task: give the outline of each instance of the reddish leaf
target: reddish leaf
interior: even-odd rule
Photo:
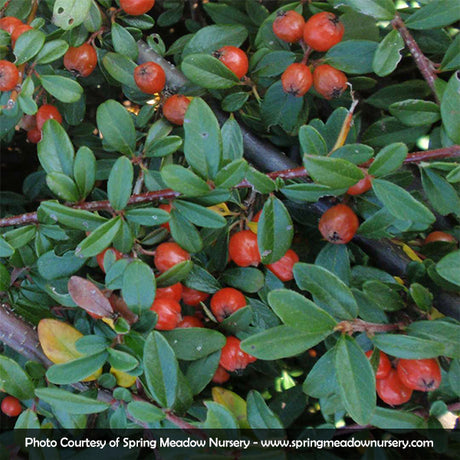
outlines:
[[[111,305],[106,296],[89,280],[76,276],[72,276],[68,283],[68,291],[74,302],[89,313],[97,317],[112,317],[114,312]]]

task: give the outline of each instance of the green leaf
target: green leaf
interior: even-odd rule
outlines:
[[[133,166],[130,160],[125,157],[119,157],[113,166],[110,173],[107,185],[107,192],[110,203],[114,210],[119,211],[125,208],[131,195],[132,186],[134,174]]]
[[[109,246],[117,234],[121,226],[121,221],[120,217],[115,217],[106,222],[101,225],[82,241],[77,247],[74,253],[80,257],[86,258],[98,255],[101,252]]]
[[[413,99],[422,99],[432,92],[424,80],[410,80],[399,84],[386,86],[372,94],[366,101],[369,104],[378,108],[387,109],[392,104],[396,102],[407,100],[408,98]]]
[[[108,100],[100,105],[97,110],[97,124],[100,131],[104,138],[104,142],[112,148],[127,155],[133,155],[136,143],[136,136],[134,123],[131,117],[124,107],[119,103],[113,100]]]
[[[174,200],[174,207],[182,216],[195,225],[206,228],[223,228],[226,224],[226,219],[214,211],[197,204],[190,202],[179,200]]]
[[[194,253],[200,252],[203,247],[203,241],[196,227],[177,211],[173,209],[170,214],[171,218],[169,223],[172,237],[179,245],[189,252]]]
[[[243,158],[244,145],[243,147],[243,137],[241,129],[238,123],[232,114],[225,122],[222,127],[221,131],[222,135],[223,151],[223,159],[228,160],[237,161]],[[219,177],[219,174],[216,177],[216,184]],[[220,173],[223,171],[222,170],[218,172]],[[224,170],[228,167],[226,166]]]
[[[91,6],[91,0],[56,0],[55,4],[54,4],[52,21],[56,26],[64,30],[69,30],[81,25],[89,13]]]
[[[246,179],[253,187],[256,191],[263,194],[270,193],[276,190],[276,184],[271,178],[252,167],[249,167],[246,173]]]
[[[145,151],[145,157],[155,157],[157,158],[166,156],[176,152],[182,145],[184,140],[179,136],[169,136],[157,139],[151,142],[148,146]]]
[[[244,178],[248,169],[248,163],[243,159],[236,159],[227,165],[219,171],[214,182],[216,187],[223,188],[230,188],[235,186],[239,184]]]
[[[160,275],[156,279],[156,283],[158,287],[164,287],[172,285],[182,281],[187,278],[189,274],[194,267],[193,261],[184,261],[175,265],[170,269]]]
[[[46,183],[50,190],[54,193],[60,198],[66,201],[72,202],[76,202],[80,200],[80,195],[77,186],[73,180],[73,179],[66,175],[58,172],[52,172],[46,175]]]
[[[129,31],[115,22],[113,22],[111,28],[111,32],[113,44],[115,51],[120,54],[128,57],[133,60],[137,60],[138,54],[138,47],[135,40]]]
[[[270,292],[268,295],[268,302],[273,310],[287,326],[306,332],[310,332],[330,334],[332,333],[337,323],[328,313],[300,294],[286,289],[279,289]]]
[[[397,170],[402,166],[403,162],[407,156],[408,152],[407,146],[402,143],[393,143],[380,150],[374,161],[369,168],[369,174],[377,177],[386,175]]]
[[[222,405],[208,400],[205,404],[208,410],[206,416],[206,420],[202,423],[203,428],[210,430],[219,430],[220,434],[223,430],[236,430],[232,434],[235,434],[239,427],[238,422],[232,413]]]
[[[340,278],[345,284],[349,285],[351,276],[349,251],[347,245],[339,244],[333,244],[327,243],[321,250],[316,258],[315,264],[325,268]]]
[[[239,267],[231,269],[225,271],[222,276],[222,282],[227,285],[248,293],[255,293],[262,289],[265,283],[265,278],[262,272],[256,268],[252,267]]]
[[[112,367],[123,372],[129,372],[135,368],[139,365],[139,361],[135,357],[128,353],[118,350],[112,348],[108,348],[109,356],[108,361]]]
[[[405,48],[404,42],[400,34],[397,30],[393,30],[387,34],[383,40],[379,44],[375,53],[372,65],[374,71],[377,75],[382,77],[391,74],[396,68],[402,57],[400,51]]]
[[[0,237],[0,257],[9,257],[14,253],[14,249],[1,235]]]
[[[178,376],[179,370],[177,361],[173,350],[165,339],[158,331],[154,331],[149,334],[145,343],[143,365],[148,388],[153,398],[161,407],[166,408],[172,407],[176,399],[176,394],[178,386]]]
[[[328,196],[336,196],[344,194],[347,191],[348,187],[342,188],[333,188],[323,185],[316,184],[310,183],[300,183],[298,184],[294,184],[283,187],[281,191],[287,198],[291,200],[298,201],[317,202],[321,197]]]
[[[247,415],[250,426],[253,429],[278,430],[283,429],[283,425],[277,416],[267,405],[264,399],[258,391],[251,390],[247,397]]]
[[[416,126],[431,125],[440,119],[440,114],[438,105],[433,102],[414,99],[409,99],[403,101],[397,102],[390,105],[389,110],[391,114],[407,126]]]
[[[460,68],[460,34],[457,34],[446,52],[442,60],[440,70],[444,71],[448,71],[457,70]]]
[[[406,359],[417,359],[434,358],[443,354],[444,352],[444,346],[436,341],[412,336],[389,334],[377,334],[372,340],[375,346],[386,353],[393,356]]]
[[[277,261],[283,257],[291,245],[294,231],[293,228],[293,223],[289,213],[281,200],[272,196],[265,202],[259,221],[257,236],[258,246],[261,258],[263,264],[269,264]]]
[[[103,366],[107,359],[107,352],[104,351],[97,354],[83,357],[61,364],[55,364],[49,368],[46,374],[47,379],[52,383],[62,385],[66,385],[80,381],[88,377],[97,371]]]
[[[408,28],[418,30],[431,29],[443,27],[454,23],[460,19],[460,12],[458,6],[458,2],[455,0],[435,0],[428,2],[428,4],[419,9],[405,20],[405,23]]]
[[[336,375],[339,387],[340,394],[346,409],[355,422],[364,425],[369,423],[376,406],[375,381],[375,377],[369,360],[353,338],[343,335],[338,341],[335,352],[335,363]]]
[[[161,171],[161,177],[167,186],[178,192],[190,197],[203,195],[210,191],[207,183],[190,170],[178,165],[165,165]]]
[[[35,395],[52,406],[56,409],[65,411],[71,414],[91,414],[103,412],[109,408],[111,404],[81,395],[72,393],[58,388],[39,388],[35,390]]]
[[[202,328],[180,328],[162,333],[175,353],[176,357],[181,360],[192,361],[203,358],[221,349],[225,345],[226,341],[225,337],[220,332]]]
[[[222,137],[218,122],[215,115],[207,104],[200,98],[194,98],[191,102],[185,115],[184,122],[185,139],[184,144],[184,153],[187,161],[192,168],[202,177],[206,179],[214,179],[220,168],[222,157]]]
[[[358,307],[351,291],[337,276],[324,268],[313,264],[297,263],[294,267],[294,277],[299,288],[307,291],[311,293],[315,302],[326,311],[338,319],[345,320],[350,320],[355,318],[358,313]]]
[[[257,63],[255,67],[252,71],[253,74],[257,74],[257,78],[274,77],[281,75],[284,71],[290,64],[294,63],[296,57],[294,53],[290,51],[286,51],[273,51],[269,52],[262,57]]]
[[[147,208],[143,208],[129,209],[125,211],[125,215],[126,219],[130,222],[138,223],[138,224],[150,227],[160,225],[169,221],[170,216],[168,212],[158,208],[149,207]]]
[[[9,289],[11,281],[11,277],[9,272],[6,267],[2,264],[0,264],[0,291],[6,291]]]
[[[49,280],[61,278],[70,276],[75,273],[86,263],[86,259],[75,256],[74,251],[69,251],[61,255],[56,255],[53,249],[47,252],[46,252],[39,257],[37,261],[37,265],[39,273],[44,279]]]
[[[457,268],[460,267],[460,250],[457,250],[448,254],[441,259],[436,266],[436,271],[441,277],[454,284],[460,287],[460,270]]]
[[[33,398],[34,394],[34,386],[31,379],[16,361],[3,355],[0,355],[0,390],[19,399],[24,400]]]
[[[379,307],[381,309],[385,311],[396,311],[402,309],[405,305],[398,292],[393,289],[385,283],[375,280],[371,280],[365,282],[363,286],[363,290],[365,294],[375,302]]]
[[[15,249],[19,249],[27,244],[35,237],[37,228],[33,225],[29,225],[27,226],[18,228],[4,233],[4,237],[8,244]]]
[[[108,52],[103,58],[102,61],[104,67],[111,77],[120,83],[132,89],[137,90],[138,88],[135,82],[134,77],[134,70],[136,67],[136,63],[124,55],[117,53]]]
[[[234,112],[242,108],[247,101],[250,95],[248,92],[236,92],[226,96],[222,101],[222,110],[229,112]],[[224,143],[224,149],[225,147],[225,141]]]
[[[24,63],[32,59],[42,48],[45,41],[45,34],[39,30],[33,29],[27,31],[19,36],[15,44],[14,49],[14,53],[16,57],[16,64],[19,65]]]
[[[308,374],[307,377],[302,386],[304,393],[318,399],[320,398],[327,397],[332,394],[338,393],[338,384],[336,376],[335,363],[335,354],[336,348],[331,348],[318,360]]]
[[[330,49],[327,53],[325,57],[328,64],[348,74],[365,74],[373,71],[373,59],[378,45],[376,42],[367,40],[348,40],[339,43]]]
[[[75,158],[73,175],[80,194],[80,198],[84,198],[89,195],[95,185],[96,171],[96,159],[92,151],[87,147],[83,146],[78,149]]]
[[[392,20],[396,12],[393,0],[334,0],[337,4],[351,7],[355,11],[371,16],[378,20]]]
[[[127,409],[130,414],[137,420],[144,423],[152,423],[163,420],[166,417],[162,410],[150,403],[143,401],[133,401],[128,404]]]
[[[300,128],[299,133],[299,139],[301,150],[303,154],[319,156],[323,156],[327,154],[327,147],[326,142],[319,132],[311,126],[305,125]]]
[[[185,373],[185,376],[192,390],[193,394],[197,395],[205,388],[212,379],[218,366],[221,352],[219,351],[198,360],[189,362],[189,364]]]
[[[50,94],[60,101],[66,103],[70,103],[79,101],[83,93],[83,89],[79,83],[72,79],[58,75],[40,75],[40,81],[45,90]]]
[[[303,163],[310,176],[318,183],[334,188],[348,188],[356,183],[364,177],[363,171],[347,160],[337,158],[325,157],[320,157],[312,155],[304,155]]]
[[[149,310],[153,303],[155,297],[156,287],[155,277],[151,268],[145,263],[139,260],[134,260],[129,264],[124,272],[122,292],[123,298],[130,309],[139,314],[145,310]]]
[[[71,177],[73,176],[74,149],[69,137],[63,127],[56,121],[51,119],[45,122],[42,132],[42,139],[39,143],[37,149],[38,153],[38,157],[43,168],[48,174],[54,172],[61,173]]]
[[[441,114],[444,127],[450,139],[457,144],[460,144],[460,74],[457,72],[452,75],[444,92],[441,103]]]
[[[388,408],[376,407],[376,408],[370,419],[370,424],[378,428],[386,430],[410,430],[426,428],[426,423],[423,418],[412,413]]]
[[[207,89],[227,89],[233,87],[239,83],[237,76],[218,59],[210,55],[204,54],[193,54],[186,57],[182,63],[181,68],[186,77],[192,82]]]
[[[15,424],[14,429],[17,430],[25,430],[29,429],[32,430],[40,430],[40,423],[37,415],[32,409],[27,409],[21,413],[18,417]]]
[[[69,47],[68,43],[66,41],[59,39],[53,40],[46,43],[44,45],[38,54],[36,58],[37,64],[48,64],[57,60],[65,54]]]

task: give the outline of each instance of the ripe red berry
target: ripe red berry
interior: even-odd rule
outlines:
[[[78,47],[70,47],[64,56],[64,65],[67,70],[75,72],[82,77],[87,77],[94,71],[97,65],[97,54],[93,46],[87,43],[85,43]]]
[[[249,63],[248,58],[245,52],[239,48],[232,46],[224,46],[212,54],[218,59],[228,68],[240,79],[248,73]]]
[[[371,189],[372,187],[372,182],[373,176],[366,174],[365,173],[365,177],[358,182],[347,190],[347,194],[355,196],[355,195],[359,195],[364,193]]]
[[[305,24],[305,21],[302,15],[293,10],[285,11],[279,11],[275,20],[273,23],[273,31],[277,37],[286,42],[290,43],[294,43],[299,41],[303,36],[303,32]]]
[[[384,352],[380,351],[379,352],[379,364],[376,373],[376,379],[382,379],[386,378],[389,374],[392,368],[391,363],[388,357]],[[370,358],[373,352],[374,351],[370,350],[365,353],[368,358]]]
[[[289,65],[281,76],[281,80],[284,91],[296,97],[301,97],[305,95],[311,87],[313,82],[313,78],[309,67],[304,64],[298,63],[294,63]]]
[[[32,143],[36,144],[41,140],[42,134],[41,136],[41,131],[37,128],[33,128],[27,132],[27,140]]]
[[[20,24],[15,27],[14,28],[11,34],[11,42],[14,49],[14,47],[16,42],[19,37],[20,36],[24,33],[34,28],[27,24]]]
[[[15,17],[11,16],[7,16],[0,19],[0,29],[1,29],[11,34],[16,27],[23,24],[22,21]]]
[[[198,318],[194,316],[184,316],[182,320],[177,324],[177,328],[187,328],[196,327],[200,328],[204,327],[202,321]]]
[[[257,359],[241,350],[240,345],[241,341],[235,337],[231,336],[227,338],[226,343],[222,349],[219,365],[229,372],[245,369],[249,363],[256,361]]]
[[[200,303],[205,301],[211,294],[204,292],[200,291],[184,286],[182,294],[182,300],[184,303],[186,305],[195,307],[200,305]]]
[[[179,303],[182,297],[183,287],[181,283],[180,282],[163,288],[157,288],[156,290],[156,294],[155,298],[157,299],[161,297],[165,297],[174,299]]]
[[[134,79],[136,84],[141,91],[147,94],[153,94],[161,92],[164,89],[166,81],[166,76],[164,71],[162,67],[154,62],[146,62],[142,64],[137,66],[134,71]]]
[[[12,63],[6,60],[0,60],[0,91],[10,91],[15,88],[19,81],[19,72],[16,66]]]
[[[248,305],[244,296],[241,292],[236,289],[229,287],[220,290],[213,295],[211,299],[210,304],[211,310],[218,321],[220,322],[222,321],[236,311]]]
[[[409,388],[425,392],[434,390],[438,388],[442,379],[440,366],[435,359],[422,359],[416,360],[404,359],[400,359],[397,365],[397,374],[402,383]]]
[[[454,236],[451,235],[447,233],[440,231],[434,231],[427,235],[427,236],[424,241],[424,244],[427,244],[435,242],[439,242],[456,243],[457,241]]]
[[[160,298],[155,299],[150,309],[158,314],[158,319],[154,329],[161,330],[171,330],[177,327],[178,324],[181,320],[181,307],[179,303],[175,300],[171,298],[160,297]]]
[[[177,243],[171,242],[160,243],[155,252],[154,261],[155,266],[160,272],[164,272],[168,270],[174,266],[184,261],[190,260],[191,258],[190,254],[179,246]]]
[[[397,373],[395,369],[391,369],[387,377],[383,379],[376,380],[376,388],[378,396],[386,403],[393,406],[402,404],[410,400],[412,394],[412,390],[404,385],[399,378]]]
[[[312,16],[305,24],[303,38],[305,43],[313,49],[317,51],[326,51],[341,41],[344,33],[344,26],[334,14],[327,12],[321,12]]]
[[[256,234],[249,230],[243,230],[232,235],[229,242],[229,258],[237,265],[241,267],[256,266],[260,263],[261,258],[259,252]]]
[[[60,125],[62,122],[62,117],[58,109],[54,105],[46,104],[41,106],[38,110],[36,115],[37,125],[37,129],[42,130],[44,124],[47,120],[52,119],[56,120]]]
[[[299,258],[297,254],[292,250],[290,248],[286,253],[281,259],[276,262],[267,265],[267,268],[276,276],[282,281],[286,282],[293,279],[293,268],[294,264],[298,262]]]
[[[105,273],[104,264],[104,258],[107,251],[112,251],[115,256],[115,260],[119,260],[123,258],[123,254],[119,251],[114,248],[107,248],[96,256],[96,259],[99,266],[101,270]]]
[[[316,91],[328,100],[334,98],[340,97],[347,87],[347,78],[345,74],[339,70],[327,64],[323,64],[315,68],[313,72],[313,84]]]
[[[319,229],[323,237],[329,242],[335,244],[344,244],[349,242],[354,236],[359,226],[359,221],[356,215],[351,208],[343,204],[339,204],[332,207],[323,214],[319,222]]]
[[[2,412],[6,415],[10,417],[15,417],[22,413],[22,407],[20,401],[16,398],[12,396],[8,395],[2,400],[1,407]]]
[[[120,6],[124,12],[130,15],[134,16],[138,16],[143,14],[147,12],[152,9],[155,3],[155,0],[120,0]]]
[[[165,102],[162,109],[163,110],[163,114],[167,120],[174,124],[181,126],[183,125],[184,121],[185,114],[192,99],[183,95],[177,94],[168,98]]]
[[[213,382],[218,384],[222,384],[226,382],[230,379],[230,375],[224,368],[219,365],[212,379]]]

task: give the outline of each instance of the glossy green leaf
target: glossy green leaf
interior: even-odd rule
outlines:
[[[156,282],[158,287],[164,287],[172,285],[182,281],[187,278],[194,266],[192,261],[184,261],[175,265],[170,269],[160,275],[156,278]]]
[[[330,49],[325,56],[328,64],[348,74],[363,74],[373,72],[373,59],[378,45],[376,42],[367,40],[348,40],[339,43]]]
[[[198,231],[195,226],[177,211],[173,209],[170,214],[171,218],[169,223],[172,237],[180,246],[189,252],[193,253],[200,252],[203,247],[203,241]]]
[[[46,175],[46,183],[50,190],[54,193],[60,198],[66,201],[71,202],[75,202],[79,201],[80,195],[77,186],[73,180],[73,179],[64,174],[57,172],[52,172]]]
[[[303,154],[312,155],[320,155],[322,156],[327,154],[327,146],[325,140],[317,130],[311,126],[305,125],[300,128],[299,133],[299,140],[302,151]]]
[[[113,22],[111,28],[111,32],[113,44],[115,51],[120,54],[126,56],[135,61],[138,56],[138,47],[135,40],[128,30],[115,22]]]
[[[264,399],[260,393],[252,389],[247,396],[247,415],[250,426],[253,429],[278,430],[282,430],[283,426],[277,415],[268,407]]]
[[[441,70],[445,71],[458,70],[460,69],[460,35],[457,34],[446,52],[442,60],[441,65]]]
[[[402,57],[400,51],[405,47],[404,42],[401,36],[397,30],[393,30],[387,34],[383,40],[379,44],[374,56],[372,66],[375,73],[381,77],[391,74],[396,68]]]
[[[25,400],[33,398],[34,392],[34,386],[31,379],[18,363],[12,359],[4,355],[0,355],[0,390],[17,398]]]
[[[102,62],[104,68],[110,75],[114,79],[120,83],[132,89],[138,89],[134,79],[134,70],[136,67],[136,63],[134,62],[126,56],[118,53],[109,52],[103,57]]]
[[[92,190],[95,184],[96,172],[96,159],[92,151],[87,147],[84,146],[79,148],[76,154],[74,164],[74,169],[73,173],[76,184],[82,198],[85,198]]]
[[[394,4],[392,0],[334,0],[339,6],[345,5],[350,7],[354,10],[367,15],[371,16],[378,20],[389,20],[393,19],[395,12],[395,8]]]
[[[135,357],[128,353],[112,348],[108,348],[107,350],[109,354],[108,361],[112,367],[123,372],[129,372],[135,368],[139,365],[139,361]]]
[[[83,93],[83,89],[79,83],[72,79],[58,75],[40,75],[40,81],[45,90],[61,102],[68,103],[77,102],[81,97]]]
[[[143,208],[129,209],[125,211],[125,216],[128,221],[140,224],[146,226],[156,226],[168,222],[170,217],[168,212],[158,208],[149,207]]]
[[[219,171],[214,182],[216,187],[223,188],[228,188],[233,187],[239,184],[244,178],[246,174],[248,167],[247,162],[243,159],[236,159],[227,165]]]
[[[331,348],[322,356],[318,360],[308,374],[307,377],[302,386],[304,393],[315,398],[321,398],[326,397],[332,394],[338,393],[338,384],[336,376],[335,363],[335,354],[336,348]]]
[[[384,352],[392,356],[407,359],[417,359],[434,358],[443,354],[444,352],[444,346],[437,341],[413,336],[389,334],[377,334],[372,340],[375,346]]]
[[[155,277],[151,268],[145,263],[139,260],[134,260],[129,264],[124,272],[122,292],[123,298],[130,309],[139,314],[145,310],[149,310],[153,303],[155,297],[156,287]]]
[[[227,285],[248,293],[254,293],[262,289],[265,283],[265,278],[262,272],[256,268],[252,267],[237,267],[225,271],[222,276],[222,281]]]
[[[152,423],[163,420],[166,417],[162,410],[150,403],[143,401],[133,401],[128,404],[127,409],[130,414],[137,420],[144,423]]]
[[[457,250],[448,254],[441,259],[436,266],[436,271],[441,277],[454,284],[460,287],[460,270],[458,269],[460,266],[460,250]]]
[[[439,107],[435,102],[411,99],[410,99],[390,104],[389,110],[391,114],[407,126],[416,126],[431,125],[440,119]]]
[[[116,217],[102,224],[81,242],[74,251],[77,256],[86,258],[98,255],[101,252],[109,246],[120,229],[121,223],[120,217]]]
[[[460,144],[460,75],[458,72],[453,74],[450,78],[441,101],[441,114],[444,127],[448,135],[456,144]]]
[[[59,388],[39,388],[35,390],[36,396],[49,404],[56,409],[61,409],[71,414],[91,414],[103,412],[109,408],[110,404],[96,399],[81,395],[72,393]]]
[[[91,0],[57,0],[54,4],[52,22],[58,27],[64,30],[69,30],[81,25],[89,13],[91,6]]]
[[[207,228],[223,228],[226,224],[226,219],[216,212],[212,210],[191,202],[179,200],[174,200],[174,207],[182,216],[195,225]]]
[[[460,20],[460,12],[458,6],[458,2],[455,0],[435,0],[429,2],[406,19],[405,22],[408,28],[419,30],[432,29],[446,26]]]
[[[110,173],[107,185],[107,191],[110,203],[114,210],[119,211],[125,208],[131,195],[134,172],[132,163],[127,157],[119,157],[113,166]]]
[[[50,250],[39,257],[37,261],[37,265],[39,273],[44,279],[49,280],[61,278],[70,276],[75,273],[86,263],[86,259],[80,257],[76,257],[73,251],[69,251],[61,255],[56,255],[54,250]]]
[[[416,414],[399,410],[380,407],[377,407],[372,415],[370,422],[373,426],[386,430],[410,430],[426,428],[426,423],[424,419]]]
[[[179,136],[169,136],[157,139],[151,142],[145,152],[145,156],[150,157],[163,157],[174,153],[182,146],[183,142],[182,138]]]
[[[57,60],[65,54],[69,47],[68,43],[66,41],[59,39],[53,40],[46,43],[44,45],[38,54],[36,58],[37,64],[48,64]]]
[[[19,65],[24,63],[32,59],[42,48],[44,44],[45,40],[45,34],[39,30],[33,29],[27,31],[19,36],[15,44],[14,49],[14,53],[16,57],[16,64]]]
[[[375,158],[374,161],[369,168],[369,174],[377,177],[386,175],[394,171],[396,171],[402,166],[403,162],[407,156],[408,152],[407,146],[402,143],[393,143],[381,149]]]
[[[167,186],[178,192],[190,197],[203,195],[210,191],[208,184],[191,170],[178,165],[167,165],[162,168],[161,173],[162,180],[167,184]]]

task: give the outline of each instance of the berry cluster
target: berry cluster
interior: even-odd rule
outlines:
[[[385,353],[379,350],[379,362],[376,374],[376,391],[381,400],[392,406],[404,404],[410,400],[414,390],[426,392],[433,391],[438,388],[441,382],[441,371],[438,362],[434,359],[400,359],[397,361],[396,368],[393,368],[389,358]],[[365,353],[369,359],[373,352],[371,350]]]
[[[344,26],[333,13],[323,12],[315,14],[305,22],[303,16],[293,10],[286,11],[281,10],[273,23],[273,31],[278,38],[288,43],[301,43],[305,50],[304,58],[301,63],[294,63],[288,66],[282,75],[281,80],[284,91],[297,97],[303,97],[313,85],[317,93],[328,99],[339,97],[345,90],[347,86],[347,77],[343,72],[327,64],[322,64],[317,61],[311,65],[307,65],[308,57],[312,51],[323,52],[328,50],[341,41],[344,33]]]

